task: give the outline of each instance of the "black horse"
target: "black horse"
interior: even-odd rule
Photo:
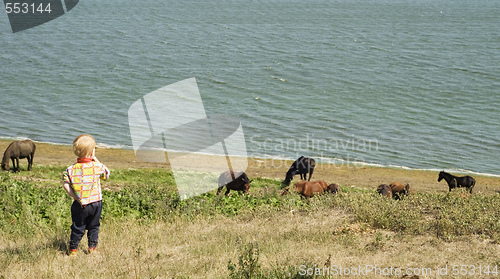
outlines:
[[[473,177],[469,176],[458,177],[450,174],[443,171],[442,170],[439,174],[438,182],[439,182],[443,179],[445,179],[448,184],[449,188],[449,192],[450,191],[454,188],[461,187],[465,187],[468,189],[469,193],[472,193],[472,190],[475,185],[475,180]]]
[[[217,196],[225,185],[226,187],[226,191],[225,195],[229,194],[230,190],[240,191],[247,195],[252,180],[249,179],[245,172],[238,172],[236,173],[232,171],[227,171],[222,173],[219,177],[218,182],[218,187]]]
[[[13,164],[13,171],[20,171],[19,163],[19,159],[27,158],[28,162],[28,171],[30,171],[33,163],[33,158],[35,153],[36,147],[32,140],[25,140],[23,141],[13,141],[7,148],[4,153],[3,160],[2,158],[1,166],[2,170],[10,170],[9,163],[9,159],[11,159]]]
[[[301,178],[301,179],[305,180],[307,179],[307,175],[309,172],[309,177],[308,182],[311,178],[315,167],[315,160],[311,158],[307,158],[303,156],[302,156],[296,160],[291,166],[286,174],[285,180],[283,181],[283,185],[284,185],[288,186],[293,178],[294,175],[300,174]]]

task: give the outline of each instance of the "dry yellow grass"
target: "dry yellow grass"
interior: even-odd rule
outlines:
[[[329,257],[328,267],[356,268],[368,266],[389,267],[415,270],[423,267],[434,272],[434,276],[424,276],[419,278],[436,278],[437,269],[447,266],[451,275],[452,265],[500,265],[499,244],[477,237],[446,242],[431,236],[406,236],[369,228],[359,229],[363,224],[350,225],[351,229],[337,231],[346,224],[348,217],[344,213],[335,210],[305,215],[282,212],[250,218],[230,218],[199,219],[188,221],[177,219],[166,222],[143,223],[130,221],[106,223],[102,226],[98,253],[87,255],[82,251],[75,257],[67,257],[65,252],[48,245],[43,238],[27,243],[1,239],[2,260],[11,262],[0,274],[6,278],[211,278],[228,277],[228,261],[237,262],[243,244],[257,242],[260,250],[260,263],[264,269],[282,265],[300,266],[305,264],[308,268],[319,267],[324,268]],[[15,248],[21,246],[29,250],[16,253]],[[366,278],[378,278],[372,273]],[[382,278],[401,278],[395,275]]]

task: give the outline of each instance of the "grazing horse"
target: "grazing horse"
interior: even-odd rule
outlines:
[[[301,181],[294,184],[295,188],[295,191],[299,193],[302,197],[309,198],[315,195],[324,193],[325,191],[329,191],[329,186],[325,181],[321,180],[317,180],[315,181]],[[288,194],[290,185],[284,189],[284,190],[281,195],[283,196],[284,195]]]
[[[310,181],[311,178],[315,167],[315,160],[311,158],[307,158],[303,156],[302,156],[296,160],[291,166],[286,174],[285,180],[283,181],[283,185],[284,185],[288,186],[293,178],[294,174],[295,175],[300,173],[301,179]],[[309,179],[307,179],[307,175],[309,172]]]
[[[390,186],[386,184],[382,184],[377,187],[377,192],[383,196],[390,198],[392,198],[392,191]]]
[[[389,186],[392,192],[392,197],[397,200],[402,199],[404,195],[412,194],[413,192],[409,184],[407,184],[405,185],[399,182],[394,182],[389,185]]]
[[[439,174],[438,181],[439,183],[443,178],[448,184],[450,193],[453,188],[461,187],[465,187],[468,189],[469,193],[472,193],[472,190],[475,185],[475,180],[474,178],[470,176],[466,176],[460,177],[452,175],[443,171],[442,170]]]
[[[19,159],[27,158],[28,162],[28,171],[31,170],[36,147],[32,140],[24,140],[22,141],[13,141],[7,148],[4,153],[3,160],[2,158],[1,166],[2,170],[10,170],[9,159],[11,159],[13,164],[13,171],[20,171],[19,163]]]
[[[226,191],[225,195],[229,194],[230,190],[241,191],[245,195],[248,191],[252,180],[249,180],[248,176],[243,172],[238,172],[236,173],[227,171],[222,173],[219,177],[218,182],[218,187],[217,196],[225,185],[226,187]]]

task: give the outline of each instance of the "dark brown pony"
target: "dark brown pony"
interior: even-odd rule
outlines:
[[[10,170],[9,159],[11,159],[13,164],[13,171],[20,171],[19,163],[19,159],[27,158],[28,162],[28,171],[31,170],[36,147],[32,140],[25,140],[23,141],[13,141],[7,148],[4,153],[3,160],[2,158],[1,166],[2,170]]]
[[[383,196],[387,197],[392,198],[392,191],[390,186],[386,184],[382,184],[377,187],[377,192]]]
[[[328,186],[326,190],[326,191],[334,194],[338,194],[340,195],[342,191],[341,190],[340,185],[335,183],[333,183],[329,185]]]
[[[452,175],[443,171],[442,170],[439,174],[438,181],[439,183],[443,178],[448,184],[450,193],[453,188],[462,187],[466,187],[470,194],[471,192],[472,194],[472,190],[475,185],[475,180],[473,177],[469,176],[460,177]]]
[[[229,194],[230,190],[240,191],[247,195],[252,180],[249,179],[245,172],[234,172],[226,171],[219,176],[218,182],[218,186],[217,195],[219,194],[224,186],[226,186],[226,190],[225,195]]]
[[[288,186],[293,178],[294,175],[300,174],[301,178],[301,179],[310,181],[311,178],[314,171],[315,165],[315,160],[311,158],[307,158],[303,156],[301,156],[295,161],[294,162],[286,174],[285,180],[282,183],[283,185]],[[309,179],[307,179],[307,175],[309,172]]]

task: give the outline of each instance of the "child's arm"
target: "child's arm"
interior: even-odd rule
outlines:
[[[78,198],[70,184],[70,183],[65,181],[64,183],[63,181],[63,187],[68,194],[74,199],[79,202],[80,202]]]
[[[109,177],[110,172],[108,168],[104,165],[102,165],[104,169],[104,172],[102,173],[100,178],[104,180],[107,180]],[[94,162],[102,164],[97,158],[94,153],[94,156],[93,154],[92,159]]]

